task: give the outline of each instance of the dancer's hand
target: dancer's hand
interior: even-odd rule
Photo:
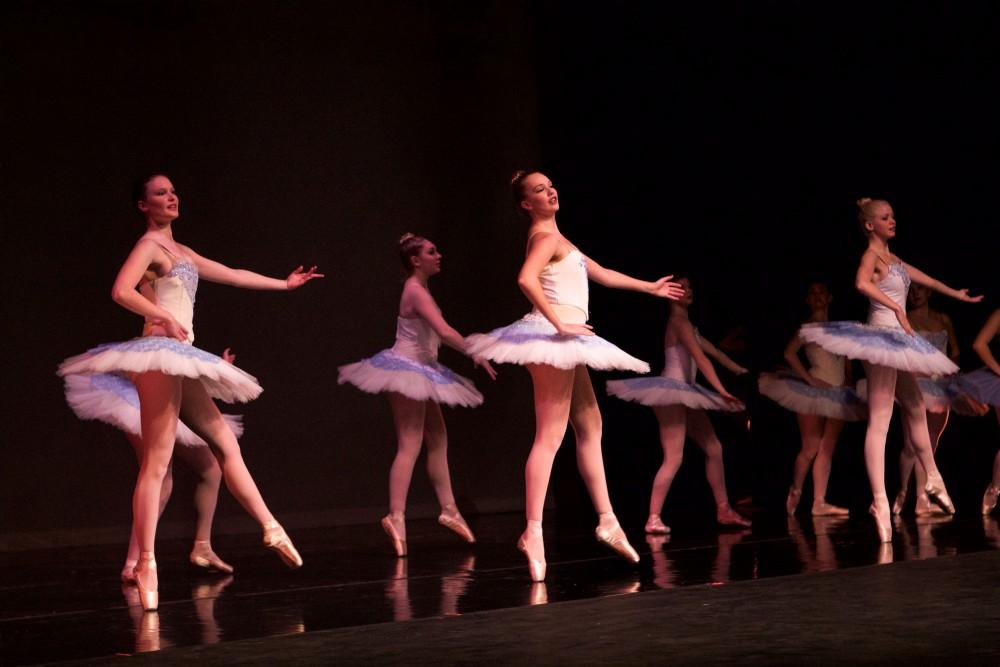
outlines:
[[[673,300],[680,299],[685,293],[685,288],[679,283],[669,281],[674,275],[668,275],[652,283],[652,285],[649,291],[652,295]]]
[[[226,363],[234,364],[236,358],[236,354],[232,353],[229,347],[226,347],[222,353],[222,358]]]
[[[958,300],[971,303],[978,303],[982,301],[984,297],[983,295],[975,296],[969,296],[967,287],[965,288],[956,290],[957,294],[955,297]]]
[[[187,343],[188,331],[173,318],[172,318],[153,321],[150,324],[148,335],[172,338]]]
[[[897,308],[895,312],[896,317],[899,323],[906,333],[910,335],[916,335],[908,320],[905,309],[901,308]]]
[[[561,323],[557,328],[558,334],[562,336],[574,336],[578,335],[587,336],[591,336],[595,335],[592,326],[587,324],[569,324]]]
[[[738,398],[727,391],[723,390],[723,391],[719,392],[723,399],[730,403],[738,404],[743,402]]]
[[[474,360],[475,365],[482,368],[489,376],[492,380],[496,380],[497,374],[495,370],[492,366],[489,360],[484,358]]]
[[[318,273],[316,266],[312,266],[308,271],[304,271],[303,266],[300,265],[287,277],[286,281],[287,289],[292,290],[297,289],[312,279],[324,277],[324,274]]]
[[[832,384],[814,376],[810,375],[809,377],[808,384],[813,387],[821,389],[827,389],[832,388]]]
[[[747,374],[750,371],[746,368],[741,366],[738,366],[733,372],[735,373],[734,374],[738,376]]]

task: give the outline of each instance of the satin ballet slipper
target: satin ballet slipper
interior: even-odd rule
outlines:
[[[915,516],[921,517],[935,515],[942,515],[946,513],[940,508],[932,503],[928,495],[924,491],[917,493],[917,497],[914,510]]]
[[[620,525],[616,522],[612,528],[603,528],[599,525],[595,530],[595,536],[598,541],[612,549],[623,558],[634,563],[638,563],[640,559],[638,554],[628,541],[626,536]]]
[[[902,514],[908,493],[908,488],[904,487],[899,490],[894,500],[891,511],[893,515],[898,515]]]
[[[795,514],[801,498],[801,490],[797,490],[793,488],[790,488],[786,499],[786,513],[790,516]]]
[[[135,568],[137,564],[137,561],[126,560],[120,575],[121,583],[129,585],[133,585],[136,583]]]
[[[887,501],[882,508],[880,504],[873,502],[869,508],[869,512],[875,520],[876,527],[880,543],[891,543],[892,539],[892,531],[889,507]]]
[[[939,478],[933,481],[929,480],[924,490],[930,500],[941,508],[946,513],[950,515],[955,514],[955,508],[944,486],[943,480]]]
[[[263,545],[268,548],[276,552],[286,566],[292,569],[296,569],[302,566],[303,560],[282,526],[275,521],[270,521],[263,525]]]
[[[533,582],[541,582],[545,580],[547,566],[544,554],[544,544],[540,533],[537,537],[538,544],[529,549],[529,532],[527,529],[520,537],[517,544],[517,548],[524,554],[528,562],[530,576]]]
[[[140,603],[144,611],[155,611],[158,607],[158,588],[155,586],[149,589],[143,581],[143,575],[150,573],[156,574],[157,566],[153,552],[141,552],[138,562],[134,569],[135,582],[138,590],[139,598]]]
[[[983,496],[981,509],[982,515],[989,515],[997,505],[1000,494],[1000,486],[989,485],[986,489]]]
[[[471,530],[461,515],[457,513],[450,515],[443,512],[438,517],[439,524],[453,531],[469,544],[475,543],[476,539]]]
[[[206,540],[195,540],[189,558],[190,562],[194,565],[201,568],[217,570],[230,575],[234,570],[232,566],[225,562],[212,550],[210,541]]]
[[[389,515],[381,519],[380,523],[384,531],[390,538],[397,556],[400,558],[407,556],[407,542],[398,532]]]
[[[671,533],[671,528],[663,523],[659,514],[651,514],[648,519],[645,525],[645,533],[656,535],[665,535]]]
[[[818,502],[814,502],[812,506],[811,513],[812,516],[849,516],[850,512],[849,509],[837,506],[823,501]]]
[[[728,505],[721,508],[717,508],[717,523],[724,526],[752,527],[752,522],[738,513]]]

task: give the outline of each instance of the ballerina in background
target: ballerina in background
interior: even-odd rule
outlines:
[[[466,340],[446,322],[428,287],[429,279],[440,272],[442,255],[434,244],[422,237],[407,233],[399,241],[400,258],[407,275],[400,300],[395,346],[360,362],[340,367],[338,383],[348,382],[369,393],[385,393],[392,409],[397,437],[397,452],[389,476],[389,514],[381,520],[382,528],[391,539],[398,558],[407,555],[405,513],[408,492],[414,467],[423,443],[427,448],[427,471],[441,508],[438,522],[453,531],[469,543],[475,543],[474,535],[459,512],[453,494],[447,456],[447,433],[440,404],[474,407],[480,405],[484,399],[469,380],[456,374],[436,360],[441,341],[466,354]],[[488,361],[480,363],[493,380],[497,376]]]
[[[977,370],[959,377],[958,382],[960,389],[982,403],[992,406],[999,425],[1000,423],[1000,363],[989,345],[1000,340],[1000,309],[996,309],[989,317],[977,335],[973,343],[973,348],[985,366]],[[989,514],[996,508],[1000,494],[1000,450],[994,457],[991,481],[983,495],[981,510],[984,515]]]
[[[891,542],[892,532],[890,509],[885,486],[885,454],[886,438],[895,398],[899,400],[904,421],[911,434],[916,455],[928,475],[924,490],[930,499],[951,515],[955,510],[936,464],[927,429],[926,412],[915,374],[954,374],[959,368],[925,339],[915,335],[906,315],[906,296],[911,280],[958,300],[974,303],[982,300],[982,296],[970,297],[967,289],[955,290],[902,261],[889,251],[889,241],[896,235],[896,221],[888,201],[866,198],[858,201],[858,220],[869,241],[856,273],[855,287],[870,301],[868,323],[846,322],[808,323],[801,328],[803,342],[817,344],[831,352],[863,361],[867,375],[869,419],[865,442],[865,461],[874,500],[869,510],[875,521],[881,543]]]
[[[863,420],[867,414],[866,405],[849,385],[850,364],[842,355],[834,354],[813,343],[803,344],[797,332],[785,347],[784,358],[794,373],[763,373],[759,376],[758,387],[761,393],[796,414],[801,438],[801,446],[793,467],[793,477],[786,501],[786,510],[789,516],[794,515],[798,507],[806,474],[812,468],[813,500],[810,512],[814,516],[847,516],[850,510],[826,502],[826,496],[834,452],[845,421]],[[827,322],[832,297],[826,285],[820,282],[809,284],[805,301],[811,312],[806,323]],[[807,370],[798,355],[803,350],[810,366]]]
[[[241,505],[262,526],[264,546],[274,550],[289,567],[301,567],[302,559],[285,532],[269,510],[245,464],[237,441],[212,398],[228,402],[252,400],[262,391],[256,379],[221,358],[194,347],[193,312],[199,279],[251,289],[289,291],[321,276],[314,267],[305,272],[300,266],[283,280],[240,269],[233,269],[204,257],[173,239],[172,224],[179,216],[179,198],[168,176],[156,174],[137,182],[132,196],[145,220],[146,231],[125,260],[112,287],[112,297],[119,305],[145,318],[144,336],[128,341],[101,345],[60,364],[59,375],[90,375],[111,372],[130,376],[139,396],[142,439],[142,461],[133,498],[133,522],[141,554],[134,573],[143,609],[153,612],[158,606],[158,579],[154,548],[163,481],[170,464],[180,419],[210,446],[220,465],[226,485]],[[135,288],[145,283],[150,289],[142,293]]]
[[[525,258],[517,283],[534,308],[528,315],[508,326],[468,337],[470,354],[497,362],[525,365],[532,378],[536,427],[535,438],[525,468],[527,525],[517,544],[526,556],[533,581],[543,581],[546,570],[542,524],[544,502],[555,455],[571,422],[576,436],[577,465],[600,520],[595,532],[596,539],[633,563],[639,560],[614,514],[608,492],[601,449],[602,419],[587,367],[648,372],[649,366],[596,335],[586,323],[589,316],[588,279],[607,287],[637,291],[674,300],[683,294],[681,287],[666,277],[650,283],[605,268],[579,250],[561,232],[555,219],[560,205],[557,192],[549,178],[539,172],[518,171],[511,180],[512,193],[516,208],[530,220]]]
[[[749,372],[697,333],[689,318],[689,309],[694,295],[689,279],[683,277],[677,281],[684,289],[683,297],[670,303],[670,315],[664,336],[664,368],[661,376],[607,382],[607,390],[610,395],[652,407],[658,421],[663,458],[653,482],[645,531],[650,534],[667,534],[671,530],[660,518],[663,504],[682,461],[686,435],[690,435],[705,453],[705,473],[716,503],[716,518],[720,525],[749,527],[751,522],[731,508],[726,487],[722,446],[705,411],[712,410],[736,412],[745,410],[744,404],[724,388],[708,356],[739,376]],[[699,370],[716,392],[711,391],[696,384],[694,379]]]

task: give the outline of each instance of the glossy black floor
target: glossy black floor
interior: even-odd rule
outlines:
[[[897,522],[892,547],[879,546],[867,515],[845,520],[802,516],[795,518],[757,512],[752,530],[715,530],[698,517],[677,517],[670,538],[642,538],[640,526],[626,526],[643,558],[638,566],[629,565],[595,543],[590,525],[555,517],[546,523],[548,576],[544,586],[530,583],[522,556],[513,546],[523,522],[520,515],[480,516],[471,522],[479,540],[475,546],[466,545],[432,521],[409,522],[410,557],[396,560],[377,525],[298,531],[294,536],[307,563],[301,571],[289,572],[257,543],[257,536],[222,536],[214,546],[237,568],[235,576],[203,574],[186,565],[186,543],[166,542],[159,547],[161,605],[159,612],[145,615],[137,605],[134,589],[117,583],[121,548],[109,546],[3,554],[0,566],[3,605],[0,614],[0,664],[21,664],[127,655],[190,646],[484,611],[682,588],[689,593],[735,582],[917,560],[1000,549],[1000,526],[995,516],[905,517]]]

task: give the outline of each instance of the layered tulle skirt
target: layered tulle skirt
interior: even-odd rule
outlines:
[[[801,341],[816,344],[833,353],[883,366],[926,375],[949,375],[958,372],[958,367],[947,357],[921,336],[908,334],[900,328],[868,325],[855,322],[839,322],[805,323],[800,330]]]
[[[140,406],[138,394],[134,384],[127,378],[117,374],[104,373],[91,375],[68,375],[64,377],[66,400],[78,418],[85,420],[98,420],[112,425],[130,434],[141,436]],[[180,420],[177,427],[176,441],[181,444],[191,446],[206,446],[205,442]],[[238,438],[242,436],[243,428],[241,415],[222,415],[234,435]]]
[[[986,366],[970,373],[960,375],[956,380],[957,388],[982,403],[994,406],[1000,406],[1000,377]]]
[[[606,386],[608,394],[624,400],[635,402],[649,406],[683,405],[689,408],[738,412],[744,410],[745,406],[739,402],[726,401],[720,394],[695,384],[661,376],[609,381]]]
[[[852,388],[844,386],[834,386],[826,388],[813,387],[794,374],[778,372],[780,373],[761,373],[758,380],[758,387],[761,394],[773,400],[783,407],[798,414],[816,415],[848,421],[859,421],[867,418],[867,405]]]
[[[498,363],[526,364],[542,364],[564,369],[571,369],[583,365],[600,370],[626,370],[641,373],[649,373],[649,367],[647,363],[628,354],[613,344],[596,335],[581,335],[563,336],[558,334],[554,326],[541,314],[533,312],[510,325],[495,329],[487,334],[475,334],[468,336],[466,353],[475,358],[485,358]]]
[[[205,387],[210,396],[226,402],[246,402],[260,395],[262,388],[254,377],[219,357],[188,344],[168,337],[150,336],[125,341],[100,345],[82,354],[67,359],[59,366],[58,375],[65,377],[75,375],[119,374],[123,375],[153,371],[199,380]]]
[[[349,383],[368,393],[395,392],[419,401],[431,400],[437,403],[455,406],[474,407],[483,403],[483,397],[470,380],[457,374],[436,361],[418,361],[387,349],[367,359],[339,367],[338,384]]]

